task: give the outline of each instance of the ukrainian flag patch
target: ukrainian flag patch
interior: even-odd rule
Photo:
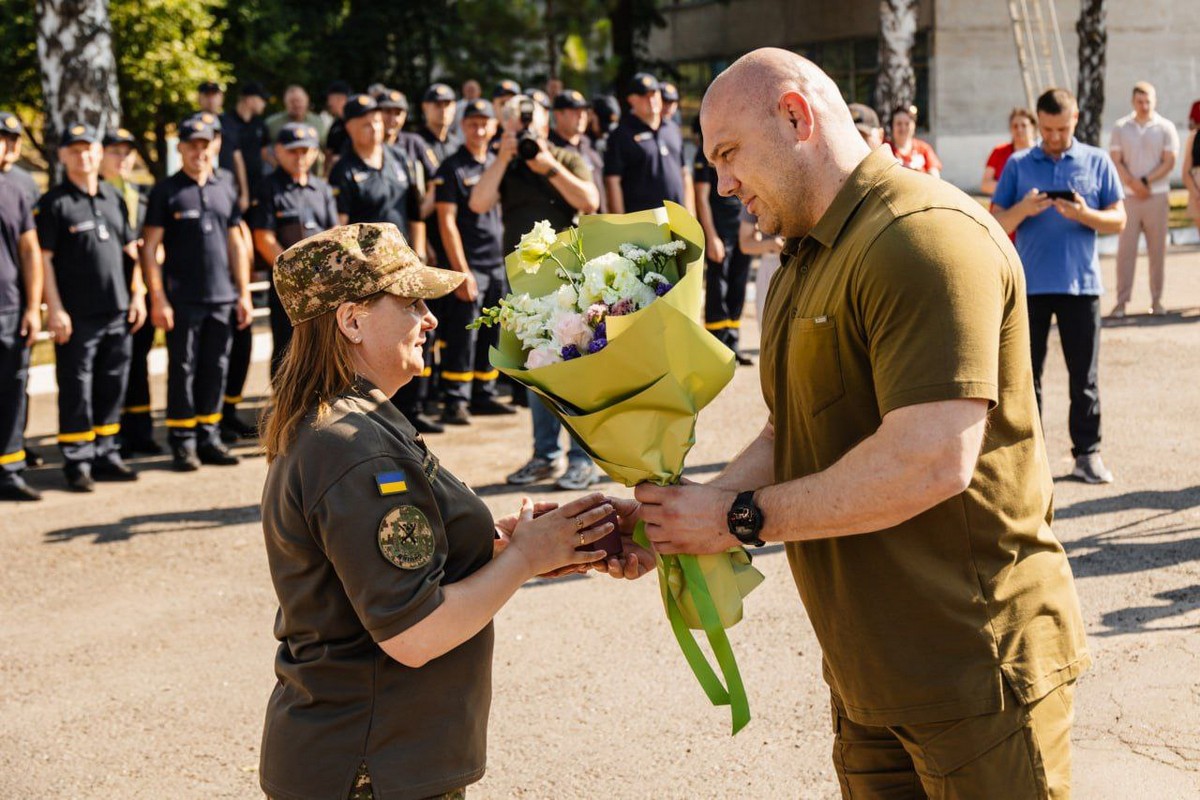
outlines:
[[[380,496],[387,496],[405,492],[407,491],[406,475],[403,471],[389,471],[391,472],[376,473],[375,478]]]

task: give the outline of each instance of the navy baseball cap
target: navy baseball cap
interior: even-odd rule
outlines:
[[[552,109],[552,104],[548,95],[543,91],[539,89],[533,89],[528,92],[528,96],[541,106],[548,110]]]
[[[388,89],[375,95],[374,98],[379,109],[402,110],[408,110],[409,107],[406,95],[401,91],[394,89]]]
[[[463,119],[471,117],[484,117],[489,119],[494,118],[493,106],[490,102],[481,99],[477,99],[468,102],[464,107],[462,115]]]
[[[350,97],[345,104],[342,117],[344,122],[349,122],[353,120],[379,110],[379,107],[374,98],[366,94],[358,94]]]
[[[351,86],[346,81],[340,80],[333,80],[328,86],[325,91],[326,96],[338,94],[349,95],[353,93]]]
[[[276,138],[276,143],[286,149],[292,149],[305,147],[314,148],[319,147],[319,136],[316,128],[306,123],[291,122],[284,125],[280,130]]]
[[[95,128],[85,123],[74,123],[67,126],[62,135],[60,142],[60,147],[66,147],[78,143],[95,144],[101,140]]]
[[[429,87],[423,95],[422,102],[451,102],[456,101],[457,97],[453,89],[449,86],[443,83],[435,83]]]
[[[261,82],[254,81],[250,81],[241,85],[239,92],[240,96],[245,97],[258,97],[264,100],[269,100],[269,94]]]
[[[680,97],[679,92],[675,84],[668,82],[663,82],[660,86],[663,100],[667,102],[679,102]]]
[[[136,145],[136,139],[128,129],[121,127],[114,129],[109,129],[105,134],[102,140],[103,147],[107,147],[122,144],[130,145],[131,147]]]
[[[570,89],[561,93],[554,98],[552,106],[553,110],[569,110],[588,109],[590,105],[584,96],[580,92]]]
[[[661,86],[658,80],[654,75],[645,72],[641,72],[634,75],[627,91],[627,95],[642,95],[651,94],[660,90]]]
[[[210,142],[216,137],[216,130],[213,123],[215,115],[206,113],[190,116],[181,122],[178,130],[180,142],[186,142],[201,138]]]
[[[0,135],[4,135],[12,137],[19,137],[23,132],[23,127],[18,117],[10,112],[0,112]]]
[[[498,82],[492,90],[491,99],[495,100],[501,97],[518,95],[522,93],[521,87],[516,81],[509,79],[505,79]]]
[[[219,83],[211,81],[205,81],[199,85],[198,90],[200,94],[207,94],[224,93],[224,88]]]
[[[222,134],[222,124],[219,116],[210,112],[202,111],[192,115],[199,119],[204,123],[211,126],[214,134]]]

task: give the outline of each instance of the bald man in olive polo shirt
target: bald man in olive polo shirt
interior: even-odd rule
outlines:
[[[650,538],[661,553],[713,553],[741,544],[784,541],[795,580],[822,648],[824,676],[831,689],[835,740],[834,763],[845,798],[1066,798],[1070,787],[1070,732],[1074,681],[1090,662],[1067,556],[1051,531],[1052,483],[1035,402],[1022,266],[1008,238],[984,209],[949,184],[903,169],[884,147],[872,152],[859,135],[836,85],[812,63],[784,50],[762,49],[746,55],[713,82],[701,108],[705,153],[716,169],[720,193],[740,197],[766,234],[790,237],[766,299],[761,364],[762,389],[771,416],[763,432],[710,484],[637,488]]]

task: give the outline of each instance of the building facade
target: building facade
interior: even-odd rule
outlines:
[[[694,114],[707,82],[737,57],[757,47],[772,46],[793,50],[813,60],[837,81],[848,101],[872,104],[878,60],[879,0],[680,0],[661,7],[668,26],[651,34],[649,55],[673,66],[680,76],[685,115]],[[943,177],[966,190],[977,189],[989,151],[1007,138],[1007,113],[1027,103],[1015,46],[1008,0],[920,0],[914,54],[921,136],[931,142],[944,163]],[[1141,79],[1157,86],[1160,113],[1179,126],[1181,143],[1187,139],[1186,118],[1192,103],[1200,98],[1200,10],[1193,0],[1109,0],[1104,145],[1113,122],[1130,112],[1130,88]],[[1053,0],[1070,77],[1065,88],[1075,91],[1078,39],[1074,28],[1080,12],[1080,0]]]

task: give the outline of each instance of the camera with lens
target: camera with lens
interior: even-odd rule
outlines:
[[[527,97],[523,97],[519,102],[519,118],[521,125],[521,131],[517,137],[517,153],[521,159],[527,161],[536,158],[540,150],[537,134],[531,128],[534,119],[535,109],[535,101]]]

